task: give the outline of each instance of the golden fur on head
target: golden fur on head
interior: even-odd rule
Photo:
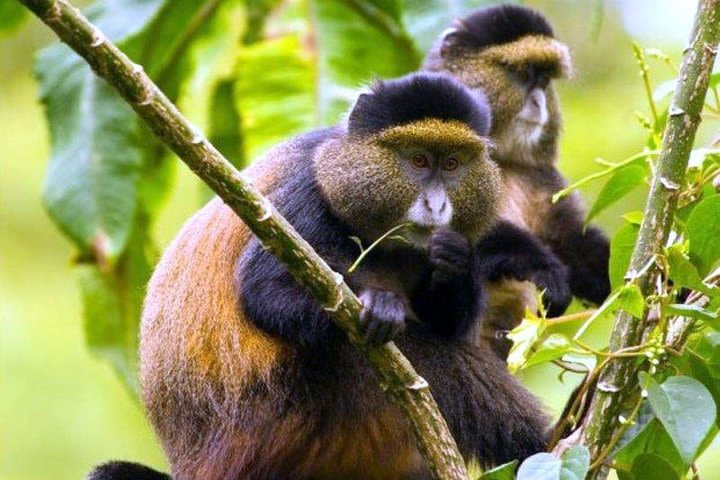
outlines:
[[[489,160],[487,142],[461,122],[425,119],[391,128],[365,139],[357,138],[327,142],[318,152],[315,158],[315,167],[318,184],[334,212],[365,240],[373,240],[403,221],[407,212],[420,193],[418,186],[408,179],[399,160],[397,150],[409,146],[431,146],[435,150],[451,152],[457,149],[477,152],[461,182],[447,191],[453,206],[452,227],[472,240],[476,239],[489,228],[497,214],[501,188],[498,166]]]
[[[480,55],[489,61],[513,69],[522,68],[528,65],[533,65],[545,68],[552,78],[569,78],[573,74],[571,57],[569,49],[564,43],[549,37],[537,35],[523,37],[515,41],[506,44],[491,46],[481,51]]]

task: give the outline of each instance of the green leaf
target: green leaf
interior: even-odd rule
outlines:
[[[716,404],[716,424],[720,424],[720,332],[707,332],[703,334],[694,336],[689,343],[688,347],[692,352],[685,352],[682,358],[687,363],[688,367],[684,369],[689,374],[704,385],[712,395]]]
[[[687,471],[689,465],[683,460],[674,443],[662,424],[658,419],[651,415],[651,420],[629,441],[619,448],[614,457],[614,464],[618,470],[632,471],[637,458],[643,454],[653,454],[658,455],[665,459],[671,466],[670,470],[674,471],[677,474],[681,474]]]
[[[81,268],[80,274],[86,343],[91,351],[110,364],[133,395],[137,396],[139,392],[137,372],[138,326],[146,285],[149,280],[154,262],[155,253],[147,236],[147,224],[140,220],[134,227],[134,233],[131,238],[127,250],[119,260],[115,270],[106,272],[94,265]]]
[[[511,340],[513,344],[508,355],[507,362],[509,371],[514,373],[523,367],[532,351],[533,346],[541,336],[546,328],[547,324],[545,319],[539,317],[529,310],[526,310],[525,317],[520,324],[507,334],[507,338]]]
[[[664,458],[658,455],[645,453],[638,456],[632,467],[632,472],[636,480],[680,480],[680,476],[677,472],[673,470],[671,463]]]
[[[246,24],[242,40],[244,44],[251,44],[260,41],[269,13],[281,3],[281,0],[245,0]]]
[[[562,463],[560,475],[560,480],[584,480],[589,469],[590,459],[590,454],[588,448],[583,445],[575,445],[564,452],[561,458],[562,459]]]
[[[442,32],[450,26],[455,19],[465,16],[473,10],[491,4],[490,0],[458,0],[450,2],[446,0],[403,0],[403,21],[412,37],[422,52],[427,52]]]
[[[636,224],[628,223],[619,228],[612,238],[610,248],[609,274],[611,283],[612,290],[619,288],[625,283],[624,278],[629,266],[639,231],[639,226]]]
[[[609,296],[605,301],[581,327],[580,327],[573,338],[580,338],[591,324],[599,319],[605,320],[609,320],[616,311],[622,310],[637,318],[641,318],[644,312],[645,301],[639,287],[634,284],[629,283],[624,285]]]
[[[12,0],[0,0],[0,33],[3,33],[14,30],[20,26],[28,17],[28,12],[26,7],[25,7],[19,2]]]
[[[635,210],[637,211],[632,211],[622,215],[622,218],[631,224],[637,225],[639,226],[642,222],[643,216],[643,212],[639,210]]]
[[[667,314],[692,318],[709,324],[716,330],[720,330],[720,319],[717,313],[705,309],[697,305],[679,304],[671,304],[664,307],[664,310]]]
[[[670,268],[669,274],[674,283],[703,293],[709,296],[715,296],[720,294],[720,288],[704,283],[696,267],[692,264],[687,256],[683,253],[685,248],[682,244],[676,244],[666,248],[666,254]]]
[[[358,86],[376,77],[387,78],[396,77],[417,69],[422,56],[402,23],[402,6],[400,0],[353,0],[342,2],[335,0],[312,0],[312,19],[317,42],[318,68],[318,114],[322,124],[334,124],[342,113],[347,110],[354,98]]]
[[[518,464],[518,460],[513,460],[513,461],[503,464],[484,472],[480,478],[483,480],[514,480],[515,476],[515,470]]]
[[[244,149],[240,114],[235,105],[235,80],[228,78],[220,81],[216,84],[211,97],[209,119],[210,117],[209,140],[236,168],[241,169],[246,166],[246,159],[244,155]]]
[[[562,357],[564,355],[571,349],[571,342],[564,334],[556,333],[547,337],[534,353],[530,357],[523,366],[523,368],[528,368],[535,365],[552,361]]]
[[[154,170],[168,171],[159,159],[164,149],[140,122],[132,110],[111,87],[94,75],[89,66],[64,45],[56,44],[40,52],[36,68],[52,139],[52,154],[44,191],[44,200],[51,217],[84,254],[90,254],[101,262],[112,265],[125,247],[136,212],[147,209],[140,202],[141,198],[161,198],[163,192],[151,193],[149,183],[142,184],[141,174],[159,178]],[[140,60],[147,72],[168,78],[160,85],[171,98],[177,94],[181,80],[187,71],[181,47],[191,41],[187,32],[202,1],[192,0],[179,4],[162,0],[121,0],[97,2],[87,9],[87,17],[133,58]],[[155,188],[159,190],[168,184],[160,182]]]
[[[689,251],[692,262],[696,265],[701,276],[706,276],[720,260],[720,214],[720,195],[715,195],[701,201],[693,210],[688,219],[686,231],[690,247]]]
[[[290,34],[283,37],[257,43],[241,49],[238,58],[237,84],[235,90],[237,107],[243,122],[243,133],[248,158],[253,160],[270,147],[292,135],[316,127],[314,88],[316,75],[312,54],[302,42],[299,34]]]
[[[52,154],[45,186],[44,201],[52,218],[83,252],[90,252],[102,261],[112,263],[122,251],[128,238],[137,204],[137,183],[141,164],[140,141],[132,109],[111,87],[94,75],[89,66],[65,46],[58,44],[42,50],[39,55],[36,70],[40,83],[40,96],[45,105],[52,139]],[[89,18],[114,41],[119,42],[138,32],[161,8],[163,1],[124,0],[116,2],[94,4],[87,12]]]
[[[693,462],[699,453],[704,440],[713,427],[716,417],[716,406],[712,396],[706,387],[698,381],[690,377],[684,376],[672,376],[660,385],[650,376],[643,373],[641,380],[648,395],[648,399],[657,417],[661,422],[672,439],[684,461],[688,464]]]
[[[517,480],[559,480],[562,466],[561,460],[553,454],[542,452],[533,455],[526,459],[520,466],[517,473]]]
[[[602,211],[626,195],[639,185],[644,184],[647,170],[644,165],[632,164],[616,170],[602,189],[587,215],[585,222],[588,223],[597,215]]]
[[[517,480],[583,480],[588,472],[590,456],[589,451],[584,445],[577,445],[570,448],[559,458],[552,454],[543,452],[533,455],[525,460],[521,465],[518,471]]]

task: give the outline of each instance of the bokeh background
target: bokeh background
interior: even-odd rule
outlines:
[[[32,72],[34,51],[55,38],[35,19],[0,39],[0,480],[80,479],[94,463],[113,458],[128,458],[165,469],[164,457],[139,405],[128,394],[109,366],[91,355],[85,347],[82,329],[80,295],[72,262],[73,246],[62,237],[42,208],[41,194],[49,152],[49,139]],[[570,45],[576,61],[576,78],[559,87],[566,124],[561,142],[561,171],[572,181],[598,169],[595,158],[619,161],[641,149],[647,134],[634,118],[635,110],[648,112],[643,89],[631,48],[631,40],[664,50],[677,65],[691,27],[696,2],[691,0],[606,0],[599,34],[593,35],[594,1],[548,0],[524,2],[547,13],[559,37]],[[175,187],[155,228],[161,245],[166,245],[182,223],[203,202],[198,182],[187,170],[178,167]],[[522,379],[557,414],[576,381],[568,375],[562,384],[553,367],[542,367],[523,372]],[[620,225],[620,213],[642,208],[645,191],[638,191],[626,201],[602,214],[597,222],[610,234]],[[716,442],[698,462],[703,479],[720,478],[720,445]],[[659,61],[650,59],[654,85],[674,77],[672,70]],[[701,141],[708,140],[718,131],[720,121],[707,121],[701,131]],[[608,325],[595,325],[589,335],[599,346],[607,336]],[[202,106],[187,100],[181,107],[190,117],[199,116]],[[581,191],[589,203],[595,197],[601,183]]]

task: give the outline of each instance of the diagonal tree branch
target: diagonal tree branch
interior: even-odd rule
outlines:
[[[644,217],[626,277],[634,279],[640,287],[644,296],[648,296],[659,272],[655,266],[646,268],[666,244],[673,221],[679,193],[685,177],[689,156],[700,120],[700,113],[702,109],[720,38],[720,0],[700,0],[689,47],[685,50],[677,87],[671,103],[661,150],[644,213]],[[622,411],[626,400],[636,394],[636,368],[633,359],[614,359],[600,377],[588,415],[583,423],[585,440],[593,456],[597,455],[613,436],[619,426],[618,417]],[[610,352],[637,345],[641,342],[647,319],[637,319],[625,312],[618,313],[610,341]],[[608,469],[598,468],[588,478],[597,479],[606,477]]]
[[[165,143],[234,210],[272,253],[285,264],[296,280],[307,289],[331,314],[334,320],[347,334],[351,342],[363,353],[375,370],[384,388],[405,412],[412,425],[419,448],[436,479],[467,479],[465,464],[425,381],[414,370],[410,363],[392,343],[379,347],[369,347],[363,344],[358,334],[358,322],[361,304],[339,273],[333,271],[313,249],[256,189],[217,150],[177,109],[150,79],[140,66],[131,61],[76,9],[64,0],[19,0],[46,24],[67,44],[88,62],[94,70],[120,93],[160,139]]]

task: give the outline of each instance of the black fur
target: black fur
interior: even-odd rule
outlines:
[[[474,50],[480,50],[489,46],[505,44],[519,39],[528,35],[541,35],[550,37],[554,36],[552,27],[542,14],[532,9],[516,5],[498,5],[477,10],[465,17],[456,21],[457,30],[448,36],[447,40],[452,42],[453,46]]]
[[[170,476],[166,474],[137,463],[122,461],[111,461],[94,468],[92,472],[87,476],[87,480],[171,480]]]
[[[546,291],[543,297],[549,316],[556,316],[565,311],[571,300],[571,293],[568,284],[568,269],[556,255],[533,235],[507,222],[500,222],[481,242],[478,248],[478,255],[482,260],[481,264],[482,274],[487,280],[494,281],[504,278],[532,281],[539,289]]]
[[[375,82],[371,88],[371,93],[360,95],[349,117],[348,130],[351,135],[369,135],[378,133],[387,128],[430,118],[445,120],[456,120],[468,124],[479,136],[486,136],[489,131],[491,120],[489,107],[485,95],[478,91],[469,91],[450,75],[438,73],[421,73],[393,80]]]
[[[394,338],[406,328],[406,318],[413,316],[402,296],[389,291],[370,289],[363,292],[360,298],[363,304],[363,308],[360,318],[360,329],[366,343],[373,345],[380,345],[386,343]]]
[[[478,457],[485,466],[523,458],[545,449],[547,421],[538,402],[507,373],[505,365],[484,346],[468,341],[468,332],[484,303],[483,280],[475,281],[484,271],[485,258],[474,247],[469,253],[456,233],[440,232],[431,239],[430,255],[409,249],[375,250],[361,264],[371,270],[381,266],[395,270],[398,264],[411,264],[414,273],[408,276],[408,282],[415,285],[410,291],[408,308],[403,292],[367,289],[366,309],[383,321],[375,322],[369,339],[376,344],[393,338],[423,377],[427,379],[462,453],[468,458]],[[313,298],[293,280],[283,265],[254,239],[238,261],[237,276],[241,279],[239,297],[246,315],[259,327],[297,347],[300,362],[280,370],[286,379],[286,401],[277,411],[277,416],[296,415],[314,420],[312,438],[323,438],[339,420],[349,416],[360,419],[384,405],[382,396],[375,395],[375,379],[365,360],[345,339]],[[332,215],[314,180],[310,169],[298,164],[298,175],[270,194],[270,199],[303,236],[334,269],[343,273],[358,254],[356,245],[349,239],[350,231]],[[524,239],[517,236],[504,253],[508,261],[525,248]],[[362,273],[345,276],[348,283],[363,299]],[[502,225],[492,231],[497,255],[503,252]],[[411,315],[402,322],[400,314]],[[288,465],[276,465],[279,472]],[[512,272],[522,276],[519,267]]]

